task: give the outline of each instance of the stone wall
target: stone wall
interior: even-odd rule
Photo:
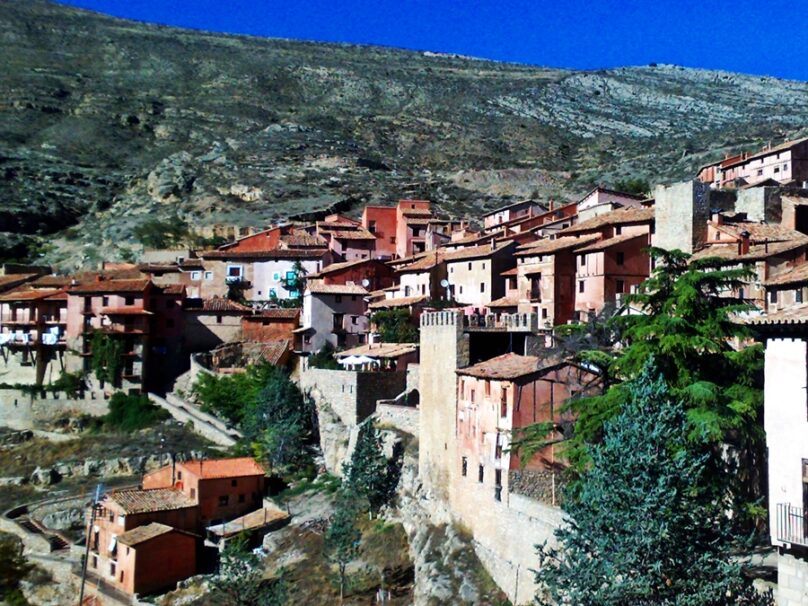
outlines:
[[[781,552],[778,556],[778,577],[777,606],[808,606],[808,560],[804,557],[796,557],[792,554]]]
[[[735,211],[746,213],[748,221],[759,222],[764,221],[772,223],[780,223],[782,216],[782,207],[780,193],[780,189],[776,187],[757,187],[749,189],[737,191],[737,199],[735,206]]]
[[[379,404],[374,415],[379,425],[383,427],[391,427],[410,434],[414,436],[418,436],[419,420],[419,409],[415,407],[391,404]]]
[[[107,395],[99,391],[88,391],[84,393],[84,398],[79,399],[69,398],[67,394],[58,392],[45,392],[45,398],[41,397],[42,391],[34,398],[30,394],[18,389],[0,389],[0,425],[17,430],[33,429],[43,423],[54,421],[60,418],[85,414],[93,416],[102,416],[108,413],[108,404]]]
[[[300,373],[299,385],[302,392],[312,398],[317,410],[319,426],[320,444],[323,454],[326,468],[332,473],[341,474],[342,464],[348,457],[356,432],[356,427],[376,411],[376,404],[378,400],[393,398],[404,390],[407,378],[405,371],[389,372],[361,372],[309,368]]]
[[[560,473],[550,470],[515,469],[508,471],[508,488],[512,494],[520,495],[551,506],[560,506],[561,500],[561,493],[563,489],[564,483]]]

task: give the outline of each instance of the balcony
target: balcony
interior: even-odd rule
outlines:
[[[537,314],[531,313],[516,313],[514,314],[497,314],[463,316],[464,328],[467,330],[477,332],[536,332],[538,329],[538,318]]]
[[[806,547],[808,547],[808,535],[805,534],[808,527],[806,520],[808,511],[786,504],[777,504],[775,537],[779,542]]]

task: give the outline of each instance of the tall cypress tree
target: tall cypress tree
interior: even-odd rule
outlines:
[[[541,547],[542,565],[536,575],[542,591],[537,597],[537,603],[574,604],[578,606],[758,606],[772,603],[771,597],[758,594],[742,574],[741,565],[733,556],[736,542],[725,514],[724,492],[710,476],[711,458],[717,456],[705,437],[685,436],[691,429],[684,406],[674,398],[655,364],[647,364],[637,379],[624,385],[627,396],[620,413],[605,424],[602,441],[589,447],[590,468],[584,472],[564,507],[569,523],[556,531],[557,547]]]
[[[367,420],[360,425],[355,448],[350,461],[343,467],[343,486],[358,498],[366,502],[371,512],[377,512],[391,497],[390,478],[387,460],[383,453],[381,437],[372,420]]]

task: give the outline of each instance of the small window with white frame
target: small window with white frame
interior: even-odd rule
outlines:
[[[226,276],[228,280],[240,280],[243,276],[243,265],[228,265],[227,268]]]
[[[200,271],[192,271],[191,274],[191,280],[195,281],[199,281],[200,280],[202,276],[202,272]]]
[[[209,281],[213,280],[213,272],[211,271],[205,271],[204,274],[204,279],[205,281]]]

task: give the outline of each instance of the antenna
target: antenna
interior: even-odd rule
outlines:
[[[96,488],[91,506],[91,515],[85,539],[85,551],[82,564],[81,587],[80,585],[79,605],[83,604],[87,569],[91,540],[91,536],[97,512],[97,506],[100,501],[104,489],[103,484],[99,483]]]

